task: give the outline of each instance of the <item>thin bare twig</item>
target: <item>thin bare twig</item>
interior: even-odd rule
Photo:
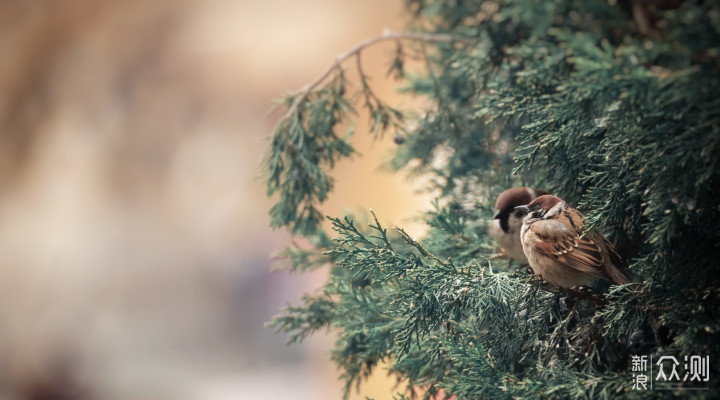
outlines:
[[[454,39],[450,34],[426,34],[406,32],[398,32],[386,31],[381,35],[367,39],[357,45],[346,52],[339,55],[333,64],[320,75],[316,80],[302,88],[300,94],[296,97],[287,111],[283,116],[281,120],[285,120],[293,115],[301,103],[305,100],[312,90],[325,80],[335,69],[340,67],[345,60],[352,56],[357,54],[365,48],[382,41],[391,40],[410,40],[426,42],[451,42],[460,39]]]
[[[428,72],[432,80],[435,96],[438,102],[439,107],[442,108],[442,99],[440,93],[439,84],[436,76],[433,70],[431,62],[424,42],[421,45],[422,52],[426,62]]]
[[[364,70],[363,70],[362,66],[361,53],[357,51],[356,55],[356,59],[357,69],[360,76],[361,82],[363,83],[363,87],[367,85],[365,78]]]

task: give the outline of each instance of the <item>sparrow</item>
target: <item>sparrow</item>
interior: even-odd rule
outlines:
[[[527,204],[539,196],[547,193],[543,191],[526,187],[517,187],[506,190],[499,195],[495,204],[495,213],[489,228],[490,234],[510,258],[515,260],[521,264],[529,264],[523,250],[520,237],[520,233],[524,214],[520,211],[515,209],[518,206]]]
[[[526,205],[515,207],[524,217],[521,232],[522,247],[532,269],[546,281],[560,288],[570,288],[584,285],[597,278],[619,284],[625,284],[632,281],[625,261],[621,258],[612,245],[605,237],[596,232],[589,232],[583,237],[583,215],[577,210],[568,206],[564,200],[552,195],[541,195]]]

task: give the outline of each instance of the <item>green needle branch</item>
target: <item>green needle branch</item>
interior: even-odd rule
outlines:
[[[268,325],[295,343],[320,330],[332,330],[338,337],[329,356],[341,370],[345,398],[383,364],[402,386],[398,400],[420,396],[433,400],[443,393],[462,399],[640,399],[688,395],[703,399],[720,398],[720,364],[711,360],[707,380],[674,382],[674,390],[637,389],[636,357],[720,357],[720,206],[720,3],[711,1],[641,1],[499,0],[491,1],[409,0],[408,12],[415,16],[412,32],[389,32],[366,40],[339,56],[316,80],[280,102],[287,109],[275,128],[265,162],[269,196],[275,196],[270,223],[309,239],[306,246],[291,246],[280,253],[281,265],[296,272],[329,265],[329,277],[322,289],[283,311]],[[526,266],[500,259],[488,229],[498,194],[512,186],[531,186],[557,195],[585,214],[585,224],[606,236],[629,264],[634,283],[618,286],[596,281],[587,289],[559,289],[528,274]],[[413,239],[400,227],[386,228],[376,214],[329,217],[333,233],[323,231],[321,205],[331,193],[334,181],[329,175],[336,161],[355,154],[347,135],[337,128],[353,114],[358,100],[347,96],[343,63],[355,56],[360,77],[360,101],[370,112],[372,135],[394,129],[402,135],[386,168],[392,172],[423,176],[437,199],[424,217],[428,233]],[[433,106],[418,115],[399,112],[378,98],[367,83],[360,54],[367,47],[382,41],[397,41],[397,49],[389,75],[403,79],[402,92],[429,99]],[[403,74],[403,41],[420,42],[414,53],[427,63],[424,74]],[[383,193],[370,184],[365,190],[380,197]]]

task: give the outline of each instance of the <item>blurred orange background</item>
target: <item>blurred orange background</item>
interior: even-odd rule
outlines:
[[[399,31],[408,21],[401,1],[273,0],[261,1],[201,0],[50,0],[0,1],[0,209],[0,399],[341,399],[339,373],[329,359],[333,335],[316,335],[301,345],[284,346],[285,337],[263,327],[287,302],[297,304],[302,293],[315,291],[326,279],[326,269],[302,275],[270,270],[271,254],[290,242],[288,233],[269,229],[269,201],[260,174],[261,159],[278,113],[265,116],[274,99],[313,80],[342,52],[387,28]],[[366,115],[360,113],[353,143],[364,157],[341,163],[335,170],[336,190],[322,210],[331,216],[372,207],[385,224],[400,223],[419,235],[421,224],[411,221],[428,202],[405,177],[377,171],[395,145],[390,137],[374,143],[367,132]],[[416,100],[396,95],[397,83],[385,77],[394,44],[387,42],[363,52],[364,70],[373,77],[373,89],[390,104],[412,106]],[[353,398],[391,398],[394,382],[381,371]]]

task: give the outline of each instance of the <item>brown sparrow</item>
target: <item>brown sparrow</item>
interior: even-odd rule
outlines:
[[[515,208],[525,216],[521,230],[521,239],[524,252],[532,269],[546,281],[558,287],[567,288],[585,285],[591,281],[598,278],[620,284],[632,282],[625,262],[618,254],[608,240],[597,232],[591,232],[583,237],[583,226],[582,213],[570,207],[560,198],[550,195],[542,195],[528,204]]]
[[[495,204],[495,214],[489,228],[490,234],[510,258],[522,264],[528,264],[528,261],[523,251],[520,235],[524,213],[515,209],[517,206],[526,205],[540,195],[547,193],[536,189],[524,187],[517,187],[506,190],[499,195]]]

